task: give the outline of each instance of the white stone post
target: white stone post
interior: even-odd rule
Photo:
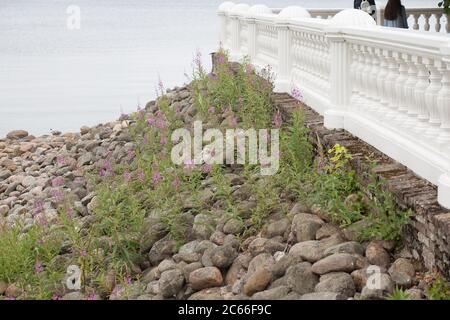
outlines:
[[[327,37],[330,43],[331,67],[331,74],[330,79],[331,87],[330,96],[332,104],[332,108],[326,111],[324,117],[324,124],[326,128],[333,129],[340,129],[344,128],[344,121],[345,113],[349,105],[352,90],[350,84],[350,51],[348,46],[341,34],[338,32],[328,32]]]
[[[283,21],[279,21],[277,24],[278,36],[278,72],[274,90],[276,92],[289,92],[290,90],[291,75],[290,74],[292,64],[291,61],[291,34],[288,28],[288,24]]]
[[[440,177],[438,187],[438,201],[444,208],[450,209],[450,46],[442,49],[442,52],[445,56],[443,60],[444,68],[443,72],[442,87],[438,95],[437,100],[441,121],[441,134],[438,140],[441,144],[441,150],[448,158],[446,171],[447,172]]]
[[[232,2],[225,2],[220,5],[218,10],[217,13],[219,17],[220,28],[219,32],[219,38],[220,44],[224,46],[225,47],[227,43],[227,35],[228,17],[227,15],[229,11],[235,4]]]
[[[291,75],[292,65],[292,53],[291,49],[292,45],[292,34],[289,28],[289,20],[293,18],[310,18],[311,16],[309,12],[301,7],[295,6],[291,6],[283,9],[278,15],[277,25],[278,37],[278,72],[274,90],[276,92],[290,92],[291,81],[292,79]]]
[[[237,4],[232,7],[229,13],[229,17],[231,20],[231,44],[230,57],[231,61],[238,61],[242,58],[241,45],[241,20],[243,20],[246,13],[249,10],[250,6],[246,4]]]
[[[265,5],[253,5],[248,11],[246,15],[244,20],[247,24],[247,37],[248,55],[252,63],[254,64],[256,63],[257,49],[257,16],[263,14],[272,14],[272,10]]]
[[[372,27],[377,25],[370,15],[360,10],[349,9],[340,12],[331,19],[330,25],[327,29],[327,38],[330,44],[331,69],[330,72],[330,97],[331,107],[324,112],[324,126],[329,129],[343,129],[345,124],[345,115],[349,108],[352,91],[350,72],[351,54],[350,48],[343,36],[341,32],[341,27],[355,26],[364,27]]]

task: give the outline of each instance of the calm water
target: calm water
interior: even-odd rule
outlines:
[[[92,125],[113,120],[121,113],[135,110],[139,103],[143,105],[155,96],[155,87],[160,76],[166,87],[184,84],[186,80],[185,73],[189,73],[193,54],[198,49],[203,53],[204,61],[209,62],[208,54],[217,47],[218,23],[215,12],[222,0],[38,0],[0,0],[0,138],[10,130],[23,128],[36,135],[48,133],[51,129],[65,131],[77,131],[81,125]],[[262,0],[246,2],[250,4],[263,3],[273,7],[283,7],[289,5],[302,5],[306,7],[351,7],[352,0]],[[71,31],[66,28],[67,15],[66,10],[69,5],[77,5],[81,10],[81,29]],[[405,4],[411,6],[433,6],[430,0],[406,0]]]

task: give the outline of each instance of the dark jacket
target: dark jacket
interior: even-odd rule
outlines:
[[[376,19],[376,7],[375,0],[368,0],[371,6],[371,10],[372,9],[370,13],[373,18]],[[354,8],[357,9],[361,9],[361,3],[364,1],[362,0],[354,0]]]

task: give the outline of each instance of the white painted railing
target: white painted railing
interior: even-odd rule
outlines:
[[[305,103],[324,116],[325,126],[331,129],[345,129],[406,166],[438,187],[439,203],[450,209],[450,36],[435,33],[379,27],[369,15],[359,10],[347,9],[328,19],[311,18],[307,10],[297,7],[288,7],[275,13],[264,5],[250,6],[241,4],[237,5],[228,2],[222,4],[218,12],[221,23],[221,41],[233,61],[238,61],[246,55],[258,69],[271,65],[277,76],[275,91],[290,92],[294,88],[300,89]]]
[[[450,21],[449,16],[444,13],[442,8],[406,8],[406,12],[410,29],[424,31],[450,33]],[[344,8],[339,8],[328,9],[318,8],[307,9],[312,18],[329,19],[333,17],[338,13],[346,9]],[[385,10],[383,5],[378,5],[377,12],[377,19],[376,21],[378,25],[383,26],[384,24],[384,14]],[[282,8],[272,8],[272,12],[275,14],[281,13]]]

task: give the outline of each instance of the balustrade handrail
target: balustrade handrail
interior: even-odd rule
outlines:
[[[240,61],[245,55],[258,70],[270,65],[276,74],[275,91],[290,92],[295,87],[303,93],[303,102],[324,116],[325,126],[330,129],[345,129],[408,167],[417,174],[438,186],[438,200],[444,206],[450,209],[450,37],[444,34],[392,28],[378,26],[370,15],[359,10],[348,9],[334,14],[330,19],[313,18],[311,13],[301,7],[291,7],[274,10],[262,5],[251,6],[226,3],[219,8],[219,15],[221,20],[220,39],[225,49],[229,51],[231,60]],[[422,9],[411,9],[412,14],[424,14]],[[332,10],[321,10],[315,12],[329,14]],[[431,8],[429,13],[443,14]]]
[[[450,20],[449,15],[445,14],[441,8],[432,8],[406,7],[406,16],[413,19],[415,23],[411,23],[409,27],[411,29],[425,31],[433,31],[440,32],[443,25],[443,18],[447,19],[443,30],[450,34]],[[345,10],[347,8],[311,8],[307,9],[313,18],[320,17],[323,19],[332,17],[341,11]],[[381,3],[377,8],[377,24],[382,26],[384,22],[384,7]],[[278,14],[284,8],[269,8],[273,14]],[[436,21],[435,20],[434,28],[431,27],[429,19],[434,16]],[[422,30],[418,22],[421,17],[427,20],[422,25]]]

